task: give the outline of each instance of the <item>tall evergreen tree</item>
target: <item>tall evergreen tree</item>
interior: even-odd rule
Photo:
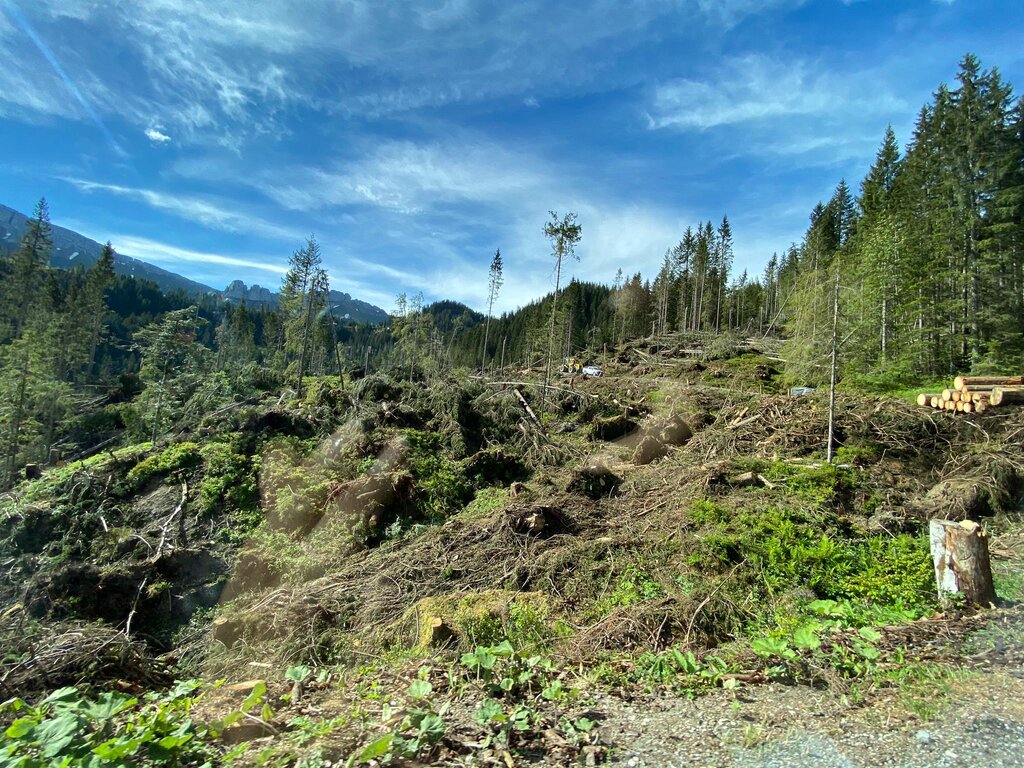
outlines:
[[[304,379],[309,361],[310,346],[314,329],[314,321],[328,295],[324,288],[326,276],[321,267],[322,260],[320,247],[314,237],[310,236],[303,247],[295,251],[289,261],[289,268],[284,278],[280,299],[281,310],[284,317],[284,339],[286,360],[290,359],[295,365],[296,386],[297,396],[301,397]]]
[[[497,249],[491,262],[488,279],[488,305],[481,366],[486,371],[489,335],[494,302],[503,283],[503,264],[500,249]]]
[[[545,375],[545,399],[547,388],[550,384],[552,357],[555,347],[555,332],[562,265],[565,258],[575,258],[575,247],[582,235],[582,227],[577,221],[577,213],[568,211],[561,219],[554,211],[549,211],[551,218],[545,225],[544,234],[551,240],[555,266],[556,278],[552,304]]]

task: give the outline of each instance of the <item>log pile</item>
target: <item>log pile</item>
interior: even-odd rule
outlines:
[[[920,393],[917,398],[918,405],[955,413],[981,413],[990,408],[1024,403],[1024,376],[956,376],[951,389],[945,389],[938,393]]]

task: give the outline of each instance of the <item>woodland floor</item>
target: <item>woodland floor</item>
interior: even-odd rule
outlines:
[[[199,677],[190,720],[219,725],[194,736],[211,744],[203,756],[242,765],[368,765],[891,766],[1024,765],[1024,448],[1024,408],[957,418],[890,398],[843,394],[838,402],[839,467],[824,464],[825,397],[787,397],[771,345],[744,343],[694,356],[689,341],[618,349],[600,380],[562,379],[544,404],[537,371],[427,383],[373,376],[353,383],[317,382],[301,402],[278,392],[247,399],[157,446],[137,444],[50,471],[0,500],[0,566],[8,576],[0,594],[3,695],[35,700],[62,684],[86,691],[163,692],[174,678]],[[980,611],[941,610],[934,597],[923,527],[934,516],[980,519],[990,531],[1000,605]]]

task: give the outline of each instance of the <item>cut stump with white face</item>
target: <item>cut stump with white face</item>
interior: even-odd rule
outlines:
[[[996,597],[993,585],[987,535],[979,523],[969,520],[961,522],[932,519],[930,523],[930,546],[935,569],[936,581],[940,600],[946,602],[954,595],[960,594],[967,604],[986,606],[994,603]]]

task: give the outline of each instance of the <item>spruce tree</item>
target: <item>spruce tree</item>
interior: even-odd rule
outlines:
[[[565,258],[575,258],[575,247],[581,238],[583,228],[577,222],[577,213],[569,212],[560,218],[554,211],[549,211],[551,218],[545,225],[543,232],[551,240],[556,272],[555,288],[552,300],[545,375],[545,402],[547,389],[550,384],[552,358],[555,348],[555,332],[562,265]]]
[[[488,279],[488,305],[481,366],[486,372],[489,335],[493,310],[493,306],[503,282],[503,264],[500,249],[497,249],[491,262]]]

